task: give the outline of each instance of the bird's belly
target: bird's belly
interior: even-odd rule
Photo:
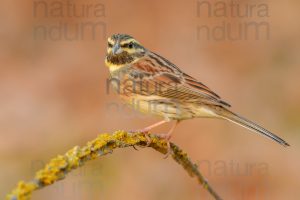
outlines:
[[[144,97],[146,96],[138,96],[134,95],[136,96],[122,98],[136,110],[143,113],[148,114],[159,116],[170,120],[182,120],[194,118],[199,117],[215,117],[216,115],[211,111],[207,108],[203,106],[191,104],[189,103],[181,103],[168,100],[154,97],[152,96]]]

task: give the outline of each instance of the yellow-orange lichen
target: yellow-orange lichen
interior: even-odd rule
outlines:
[[[54,183],[66,177],[66,174],[75,169],[83,165],[86,161],[94,159],[112,152],[115,148],[121,148],[133,146],[137,146],[150,147],[164,154],[168,153],[168,149],[166,141],[154,135],[149,135],[150,143],[148,146],[146,137],[143,133],[130,133],[123,131],[117,131],[113,134],[102,134],[82,147],[76,146],[63,155],[59,155],[52,159],[44,168],[37,172],[34,179],[29,182],[20,181],[15,189],[11,193],[7,195],[7,200],[29,200],[33,191]],[[173,152],[172,158],[186,170],[190,176],[197,177],[200,184],[204,186],[215,199],[221,199],[211,187],[200,173],[197,166],[189,159],[186,153],[182,151],[179,147],[172,143],[171,144],[171,148]]]

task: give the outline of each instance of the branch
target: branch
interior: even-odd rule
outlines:
[[[59,155],[51,160],[43,169],[37,172],[34,179],[29,182],[20,181],[15,189],[11,193],[6,196],[7,200],[29,200],[33,191],[55,183],[55,182],[65,178],[66,174],[83,165],[85,162],[107,154],[112,153],[114,149],[119,148],[140,146],[143,147],[147,147],[147,139],[143,133],[129,133],[122,131],[117,131],[113,134],[102,134],[92,141],[89,142],[83,147],[76,146],[70,150],[64,155]],[[199,183],[217,200],[222,200],[219,196],[212,188],[198,170],[197,165],[193,163],[188,157],[186,153],[182,151],[179,147],[172,143],[171,146],[173,153],[172,158],[186,170],[191,177],[196,177]],[[162,154],[166,154],[168,150],[166,141],[154,135],[149,135],[151,142],[149,146]]]

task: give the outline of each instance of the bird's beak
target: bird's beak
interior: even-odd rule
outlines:
[[[116,43],[112,49],[112,53],[115,55],[122,53],[123,51],[119,44],[117,42],[117,45]]]

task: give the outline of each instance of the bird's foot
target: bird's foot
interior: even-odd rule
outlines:
[[[131,131],[128,132],[133,133],[140,133],[144,134],[144,135],[146,139],[146,147],[150,146],[151,142],[151,138],[149,136],[149,130],[145,128],[146,129],[142,129]]]
[[[167,145],[167,153],[165,154],[164,159],[168,158],[169,156],[173,154],[172,147],[171,149],[170,141],[171,135],[169,134],[159,134],[158,137],[160,137],[160,138],[165,140]]]
[[[146,143],[147,141],[146,147],[149,147],[151,143],[151,139],[148,134],[148,132],[146,133],[144,133],[145,139],[146,137]]]

